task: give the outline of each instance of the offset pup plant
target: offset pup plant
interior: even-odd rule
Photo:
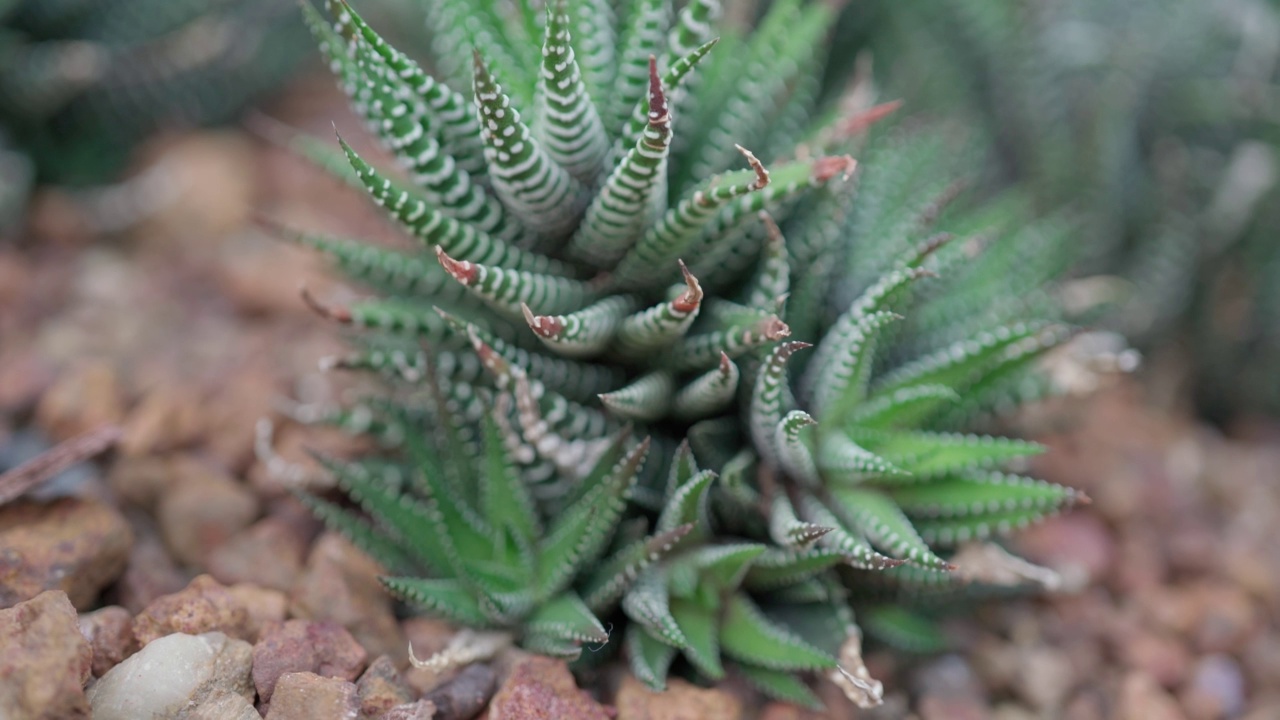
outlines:
[[[473,628],[503,633],[532,651],[576,659],[584,645],[623,646],[635,676],[660,689],[679,658],[686,671],[711,682],[735,671],[772,696],[816,707],[803,673],[826,673],[860,704],[877,704],[881,689],[860,663],[862,630],[921,647],[932,641],[921,603],[996,588],[1053,585],[1054,576],[977,541],[1022,527],[1082,499],[1074,491],[1006,471],[1041,448],[1031,442],[959,433],[961,424],[1026,392],[1034,360],[1069,336],[1065,326],[1031,317],[1051,309],[1033,283],[1043,280],[1035,253],[1055,240],[1053,227],[1021,227],[1015,200],[963,215],[956,208],[961,188],[945,179],[962,149],[941,136],[895,131],[877,139],[862,170],[850,155],[894,105],[872,106],[862,82],[833,102],[820,102],[821,51],[836,11],[831,3],[779,0],[750,33],[716,29],[717,2],[694,0],[677,11],[665,0],[552,0],[545,5],[441,0],[429,4],[434,75],[390,46],[343,0],[329,0],[326,14],[304,5],[305,16],[356,108],[402,167],[379,171],[344,142],[339,153],[300,141],[311,158],[367,191],[418,243],[414,250],[396,250],[331,236],[291,233],[381,296],[341,307],[304,295],[320,314],[362,329],[360,350],[327,366],[380,373],[394,391],[319,418],[375,436],[389,451],[355,460],[324,460],[358,510],[307,495],[315,511],[387,567],[386,588],[413,605]]]

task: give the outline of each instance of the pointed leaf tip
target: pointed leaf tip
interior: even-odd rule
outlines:
[[[685,313],[690,313],[698,308],[703,297],[703,292],[697,280],[682,260],[678,260],[687,288],[683,293],[672,302],[672,308],[678,312]]]
[[[540,337],[551,339],[558,337],[564,330],[564,323],[555,317],[547,315],[535,315],[526,303],[521,302],[521,311],[530,328]]]
[[[478,273],[477,267],[469,261],[458,261],[448,256],[442,246],[437,245],[435,249],[437,257],[440,263],[449,274],[464,285],[470,285],[475,279]]]
[[[735,144],[735,148],[744,156],[756,176],[755,180],[749,188],[753,191],[760,190],[768,185],[770,181],[770,174],[761,161],[750,151],[738,144]]]
[[[813,161],[812,177],[815,182],[826,182],[839,175],[843,181],[852,176],[858,165],[857,161],[848,155],[840,156],[825,156]]]
[[[758,329],[762,335],[771,341],[776,341],[790,336],[790,327],[782,320],[776,316],[771,316],[759,322]],[[801,349],[804,347],[811,347],[812,343],[799,343],[800,347],[794,349]]]
[[[655,55],[649,55],[649,124],[656,126],[664,126],[670,124],[670,112],[665,92],[662,86]]]

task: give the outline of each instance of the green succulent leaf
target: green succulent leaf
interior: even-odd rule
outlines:
[[[793,672],[776,670],[749,664],[736,665],[736,668],[751,685],[770,697],[797,705],[815,711],[822,711],[825,707],[822,702],[804,682]]]
[[[785,629],[769,621],[754,603],[743,594],[737,593],[729,598],[721,628],[721,643],[726,655],[746,664],[782,671],[830,669],[836,666],[835,658],[813,647]]]

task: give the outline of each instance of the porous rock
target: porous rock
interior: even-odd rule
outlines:
[[[96,677],[100,677],[131,654],[137,648],[133,632],[132,614],[121,606],[109,606],[79,616],[78,626],[82,635],[92,647],[92,674]]]
[[[271,702],[279,680],[285,674],[306,672],[325,677],[334,677],[346,681],[355,681],[365,666],[367,653],[346,629],[331,621],[315,621],[295,619],[269,625],[264,630],[254,649],[253,681],[262,702]]]
[[[0,692],[0,717],[9,720],[34,720],[38,718],[89,718],[89,706],[82,688],[91,674],[92,650],[77,626],[75,610],[64,592],[55,590],[44,592],[11,608],[0,611]]]
[[[335,621],[347,629],[373,655],[387,654],[399,658],[408,646],[393,613],[391,599],[383,590],[377,578],[385,572],[377,564],[339,535],[327,533],[319,538],[313,546],[302,574],[290,592],[290,611],[293,617]]]
[[[132,532],[123,517],[109,506],[92,500],[67,497],[48,502],[20,500],[0,508],[0,607],[8,607],[32,598],[47,590],[63,591],[77,609],[89,609],[104,587],[119,577],[124,570],[133,540]]]
[[[157,598],[134,618],[134,635],[141,647],[157,639],[173,633],[183,633],[194,635],[215,631],[222,632],[233,638],[247,640],[251,635],[248,612],[242,602],[225,587],[206,574],[195,578],[182,591]]]
[[[700,688],[678,678],[669,679],[665,691],[655,692],[629,674],[624,679],[615,700],[618,712],[616,720],[739,720],[743,713],[742,702],[730,692],[716,688]]]
[[[265,717],[269,720],[355,720],[359,717],[360,707],[355,685],[339,678],[324,677],[308,672],[294,672],[281,676]]]
[[[578,688],[564,661],[541,657],[533,657],[514,666],[503,684],[491,701],[488,713],[489,720],[609,720],[611,714],[585,692]]]

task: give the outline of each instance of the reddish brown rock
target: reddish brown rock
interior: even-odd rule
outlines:
[[[124,607],[110,606],[89,613],[80,615],[78,619],[78,625],[82,635],[89,643],[92,649],[92,674],[96,677],[102,677],[106,672],[129,656],[136,648],[136,641],[133,634],[132,616]]]
[[[248,615],[248,627],[251,641],[256,642],[263,630],[273,623],[283,622],[286,618],[288,602],[287,596],[279,591],[241,583],[228,588],[231,595],[244,605]]]
[[[124,404],[123,393],[115,371],[107,364],[100,362],[86,362],[62,374],[42,396],[36,410],[36,424],[55,440],[65,440],[106,425],[118,425],[124,418]]]
[[[740,700],[724,690],[713,688],[700,688],[678,678],[669,679],[666,691],[654,692],[629,674],[624,679],[614,702],[617,708],[617,720],[740,720],[743,710]]]
[[[542,657],[534,657],[515,666],[491,701],[489,709],[489,720],[609,720],[612,714],[578,687],[564,662]]]
[[[254,648],[253,679],[262,702],[271,702],[279,679],[289,673],[305,672],[352,681],[359,677],[367,658],[366,652],[344,628],[331,621],[291,620],[266,627]]]
[[[320,719],[345,720],[357,720],[360,708],[355,685],[348,681],[337,678],[324,677],[308,672],[293,672],[280,677],[265,717],[269,720],[316,720]]]
[[[195,462],[180,456],[171,458],[145,457],[120,457],[112,464],[107,476],[107,483],[116,498],[126,503],[134,505],[149,511],[153,510],[157,500],[178,474],[174,469],[174,464],[180,462]]]
[[[15,720],[47,718],[90,718],[90,709],[82,688],[91,675],[92,649],[79,630],[75,610],[63,591],[46,591],[9,609],[0,610],[0,687],[0,717]]]
[[[824,720],[823,714],[788,703],[776,701],[770,701],[762,709],[756,720]]]
[[[1115,544],[1110,532],[1098,516],[1087,513],[1071,513],[1048,519],[1017,534],[1016,541],[1020,553],[1033,562],[1053,568],[1067,576],[1085,578],[1090,584],[1106,577],[1114,562],[1116,553]]]
[[[124,435],[120,444],[120,452],[127,456],[143,456],[172,451],[189,445],[199,438],[203,428],[202,399],[189,388],[179,383],[167,382],[148,390],[129,413],[124,423]]]
[[[1185,720],[1185,716],[1175,700],[1156,683],[1150,676],[1140,673],[1131,673],[1124,678],[1115,715],[1116,720]]]
[[[135,615],[160,597],[177,592],[187,585],[188,576],[179,570],[153,529],[146,523],[142,523],[129,554],[128,562],[123,575],[115,586],[116,601]]]
[[[209,573],[224,583],[249,583],[286,592],[291,589],[301,571],[306,550],[306,540],[287,519],[276,517],[267,517],[257,522],[210,553],[207,560]]]
[[[1235,586],[1214,584],[1199,587],[1195,601],[1196,618],[1194,639],[1196,647],[1203,653],[1239,653],[1257,633],[1262,619],[1258,608],[1246,592]]]
[[[235,639],[246,640],[251,636],[248,613],[244,605],[225,587],[207,575],[201,575],[192,580],[187,587],[176,593],[160,597],[147,606],[134,620],[134,635],[141,647],[156,639],[174,633],[197,635],[218,630]]]
[[[405,653],[407,644],[393,613],[391,599],[383,590],[377,579],[384,572],[378,565],[340,536],[327,532],[319,538],[313,546],[304,571],[291,590],[291,614],[295,617],[320,620],[331,620],[345,627],[373,656],[384,654],[399,658]]]
[[[1061,708],[1068,694],[1076,683],[1074,669],[1067,655],[1059,649],[1043,646],[1028,649],[1020,654],[1019,671],[1014,685],[1020,696],[1029,704],[1044,714],[1048,714]]]
[[[1144,672],[1165,688],[1174,688],[1181,684],[1188,675],[1192,660],[1190,652],[1183,641],[1173,636],[1143,630],[1123,638],[1117,644],[1117,650],[1122,662],[1130,668]]]
[[[156,512],[158,526],[168,548],[180,562],[193,566],[202,566],[208,554],[245,528],[257,517],[260,508],[257,498],[243,485],[218,470],[190,465],[181,466],[191,473],[175,478],[173,487],[161,496]]]
[[[383,655],[375,659],[357,681],[357,693],[360,700],[361,716],[368,718],[379,718],[395,707],[411,703],[417,696],[403,678],[389,656]]]
[[[59,590],[65,593],[77,609],[90,608],[101,590],[123,573],[134,535],[122,516],[109,506],[93,501],[74,498],[62,498],[48,503],[20,500],[0,508],[0,607],[8,607],[31,598],[47,590]]]

